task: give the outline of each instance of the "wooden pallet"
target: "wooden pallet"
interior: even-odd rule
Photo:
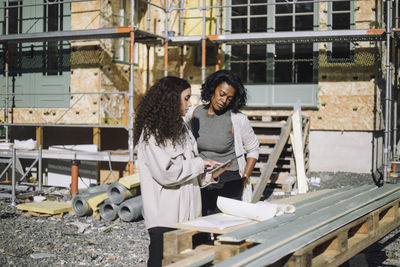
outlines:
[[[279,265],[296,266],[300,267],[311,266],[337,266],[343,263],[383,237],[391,231],[400,225],[399,199],[394,201],[374,211],[333,232],[305,247],[295,252],[285,264],[281,261]]]
[[[199,231],[178,229],[164,234],[164,245],[163,266],[188,266],[194,263],[198,263],[200,262],[216,264],[225,260],[246,250],[255,244],[251,242],[231,242],[213,241],[193,247],[193,238],[195,235],[200,233]]]
[[[168,245],[170,252],[163,255],[177,266],[200,266],[214,264],[225,267],[250,265],[257,266],[296,266],[300,267],[311,266],[337,266],[343,263],[386,235],[400,225],[400,192],[397,186],[392,185],[373,190],[373,186],[364,186],[364,188],[344,189],[339,189],[310,197],[305,199],[298,199],[294,202],[306,209],[300,210],[297,218],[283,218],[272,221],[266,221],[259,224],[249,225],[218,237],[218,241],[208,244],[207,252],[196,252],[196,248],[191,247],[191,237],[200,231],[179,230],[170,232],[174,240],[171,251],[171,241]],[[330,211],[330,201],[344,198],[343,204]],[[318,215],[308,215],[304,218],[312,207],[318,207]],[[304,220],[311,223],[309,228],[300,227],[298,232],[296,228],[297,224],[303,225]],[[323,210],[322,206],[328,208]],[[327,200],[328,195],[331,200]],[[168,251],[165,247],[164,252]],[[181,244],[190,244],[185,246]]]
[[[288,116],[281,115],[277,116],[265,115],[261,112],[256,110],[246,110],[245,113],[248,117],[253,128],[260,143],[260,156],[252,174],[253,178],[260,177],[262,171],[266,166],[268,161],[271,157],[275,146],[279,141],[281,133],[288,119]],[[285,144],[279,157],[270,179],[269,184],[278,187],[282,186],[277,179],[281,173],[288,173],[292,176],[296,176],[296,169],[293,150],[290,139]],[[309,165],[309,141],[310,120],[308,116],[303,116],[303,122],[302,120],[303,130],[304,158],[305,162],[305,169],[306,175],[309,175],[310,170]],[[289,189],[286,185],[284,191]],[[291,189],[293,189],[292,184]]]

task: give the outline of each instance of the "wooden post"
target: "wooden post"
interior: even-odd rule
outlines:
[[[97,127],[94,127],[93,130],[93,145],[94,143],[97,147],[98,151],[101,151],[101,129]]]
[[[97,150],[100,151],[101,151],[101,128],[95,127],[92,129],[93,139],[93,144],[97,146]],[[97,178],[98,176],[97,182],[101,184],[100,169],[100,162],[98,161],[96,165],[97,171]],[[124,98],[127,99],[127,97]]]
[[[37,145],[36,143],[36,147],[38,150],[41,145],[43,148],[43,127],[38,126],[37,128],[36,126],[36,139]]]

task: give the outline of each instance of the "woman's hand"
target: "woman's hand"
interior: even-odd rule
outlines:
[[[204,165],[206,170],[210,170],[216,167],[221,165],[221,163],[210,159],[204,158],[203,161],[204,161]]]
[[[221,168],[213,173],[212,174],[213,179],[217,179],[220,175],[232,165],[232,162],[229,163],[225,166]]]

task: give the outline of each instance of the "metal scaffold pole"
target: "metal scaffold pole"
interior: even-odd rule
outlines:
[[[129,171],[131,175],[133,172],[132,163],[134,163],[134,139],[133,141],[134,135],[133,136],[134,128],[134,32],[135,28],[134,23],[135,1],[131,0],[131,19],[130,17],[131,22],[130,43],[130,70],[129,93],[129,124],[128,128],[129,136],[128,144],[129,148],[129,157],[130,167]]]
[[[201,56],[202,54],[201,67],[201,73],[202,83],[206,82],[205,81],[206,65],[206,0],[203,0],[202,15],[203,19],[202,24],[202,51]]]
[[[391,35],[392,9],[392,0],[387,0],[386,3],[387,12],[386,21],[386,80],[385,103],[385,120],[384,143],[384,165],[383,182],[386,183],[389,169],[388,167],[390,152],[391,152],[390,143],[390,129],[391,125],[390,121],[391,115],[390,99],[391,93],[391,73],[390,50]]]
[[[393,142],[393,149],[392,158],[397,160],[398,156],[397,155],[397,147],[398,125],[397,121],[398,103],[398,85],[399,87],[398,80],[398,43],[394,43],[394,76],[394,86],[393,91],[394,89],[393,104],[393,134],[392,138]],[[400,1],[396,0],[394,4],[395,4],[394,12],[395,25],[393,26],[397,29],[399,26],[398,18],[399,16],[399,2]]]
[[[168,43],[169,39],[168,32],[168,21],[169,15],[168,0],[164,0],[165,16],[165,28],[164,32],[165,36],[164,51],[164,76],[168,76]]]
[[[5,48],[5,56],[6,54],[5,61],[5,81],[6,85],[5,92],[5,100],[4,119],[4,123],[8,124],[8,101],[9,81],[9,64],[8,66],[9,58],[8,43],[6,43]],[[8,0],[6,1],[5,20],[5,35],[9,35],[9,2]],[[7,142],[9,141],[8,130],[8,125],[4,126],[5,130],[5,141]]]

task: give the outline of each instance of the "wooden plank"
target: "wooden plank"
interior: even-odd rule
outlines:
[[[43,148],[43,127],[36,127],[36,147],[38,150],[41,145]]]
[[[193,252],[190,256],[185,258],[181,260],[168,265],[166,266],[173,267],[177,267],[192,266],[190,267],[198,266],[202,266],[213,261],[215,256],[215,248],[213,247],[205,250],[197,250],[199,249],[193,250]],[[183,255],[181,256],[185,256],[187,255]]]
[[[248,266],[264,266],[270,264],[312,242],[354,220],[392,201],[396,201],[400,198],[399,185],[385,185],[372,191],[356,196],[351,199],[347,199],[340,203],[333,208],[326,209],[322,212],[318,212],[312,216],[306,216],[273,232],[268,234],[268,241],[262,244],[256,246],[236,256],[229,259],[218,266],[241,266],[245,264]],[[304,225],[311,225],[308,228]]]
[[[300,108],[296,108],[296,109],[293,115],[292,121],[293,133],[289,134],[291,135],[292,144],[294,152],[294,155],[296,166],[297,185],[298,193],[303,194],[307,192],[308,190],[307,178],[305,174],[304,159],[304,150],[302,138],[302,128],[300,118],[301,120]]]
[[[252,203],[259,201],[265,188],[267,184],[270,180],[270,177],[273,171],[284,147],[288,139],[291,129],[291,122],[292,118],[290,116],[281,132],[279,140],[275,146],[273,152],[271,156],[268,160],[266,168],[262,172],[260,178],[261,178],[256,187],[253,193],[252,198]]]
[[[250,125],[254,128],[281,128],[285,126],[285,122],[270,122],[254,121],[250,121]]]
[[[182,223],[177,223],[172,225],[171,227],[174,228],[186,230],[191,231],[197,231],[210,233],[219,234],[223,234],[228,233],[237,229],[256,223],[256,221],[251,221],[242,224],[229,227],[222,229],[214,227],[205,227],[193,226]],[[216,220],[222,215],[221,213],[216,214],[209,215],[206,217],[210,217],[212,219]],[[201,219],[202,218],[197,218],[197,219]],[[193,220],[194,222],[196,219]]]
[[[57,214],[65,212],[68,212],[72,210],[72,206],[71,203],[60,202],[56,201],[45,201],[41,202],[34,202],[21,204],[17,205],[17,209],[35,212],[41,213],[52,214]]]
[[[101,128],[95,127],[93,129],[92,127],[93,137],[93,145],[94,143],[97,147],[98,151],[101,151]]]
[[[178,254],[187,249],[193,249],[192,240],[193,235],[197,234],[198,232],[199,231],[184,230],[178,229],[180,230],[169,231],[171,232],[164,233],[164,249],[163,253],[165,258],[166,256]]]
[[[260,134],[256,134],[257,138],[261,145],[262,144],[276,144],[276,143],[279,139],[279,135],[274,135]]]
[[[399,203],[399,199],[394,199],[391,203],[379,208],[371,213],[364,216],[331,233],[303,248],[295,252],[290,261],[294,261],[296,257],[305,253],[312,255],[312,264],[316,266],[337,266],[346,261],[380,239],[388,233],[400,225],[400,220],[398,212],[392,219],[391,222],[385,225],[379,215],[388,207],[391,207],[398,211]],[[317,246],[318,246],[325,241],[330,239],[339,233],[344,232],[348,235],[347,242],[347,249],[338,254],[334,257],[329,259],[329,262],[324,261],[324,257],[320,257],[313,255],[312,250]],[[377,207],[377,203],[373,203],[373,205],[368,206],[368,211]],[[359,224],[361,226],[356,233],[351,233],[352,229],[358,227]],[[380,230],[384,228],[384,232]],[[382,202],[386,200],[382,200]]]
[[[215,255],[214,259],[213,264],[216,264],[223,261],[228,259],[246,250],[250,247],[254,245],[254,244],[250,242],[232,243],[224,243],[219,241],[215,241]]]

